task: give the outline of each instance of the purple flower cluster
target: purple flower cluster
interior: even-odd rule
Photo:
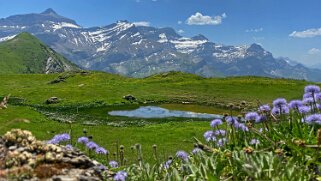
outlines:
[[[98,147],[98,149],[97,147],[95,151],[97,154],[101,154],[104,155],[108,154],[108,150],[106,150],[106,149],[102,147]]]
[[[248,121],[258,121],[260,117],[259,116],[257,112],[249,112],[245,115],[245,119]]]
[[[227,139],[225,138],[220,138],[217,142],[217,146],[219,147],[223,147],[227,142]]]
[[[277,108],[281,108],[287,105],[287,103],[286,99],[282,98],[277,98],[279,99],[275,99],[273,102],[273,106]]]
[[[313,114],[311,115],[306,118],[306,122],[309,124],[316,124],[321,125],[321,114]]]
[[[66,133],[62,134],[55,135],[50,141],[49,139],[48,144],[58,144],[62,142],[69,141],[70,139],[70,135]]]
[[[195,148],[192,150],[192,154],[194,154],[194,155],[199,153],[203,151],[199,148]]]
[[[166,161],[163,166],[164,166],[165,169],[169,169],[170,166],[172,162],[172,160],[170,159]]]
[[[315,85],[309,85],[307,86],[306,86],[304,90],[305,90],[305,93],[312,93],[313,94],[321,92],[320,91],[320,87]]]
[[[94,150],[100,147],[95,143],[96,142],[91,141],[87,143],[86,146],[87,148],[91,150]]]
[[[87,144],[89,141],[90,140],[86,137],[82,137],[78,138],[78,143],[85,144]]]
[[[113,168],[118,168],[118,163],[115,161],[110,161],[109,164],[110,167]]]
[[[128,174],[124,171],[118,171],[114,177],[114,181],[125,181],[128,176]]]
[[[211,121],[210,125],[213,129],[214,128],[224,123],[222,121],[221,119],[215,119]]]
[[[69,144],[68,144],[65,146],[67,150],[72,150],[73,148],[73,146]]]
[[[303,106],[303,102],[300,100],[294,100],[290,101],[290,103],[288,105],[290,109],[297,109],[295,110],[299,109],[299,107]]]
[[[221,129],[214,131],[214,135],[217,136],[225,136],[226,135],[226,131]]]
[[[269,105],[267,104],[265,105],[263,105],[259,107],[259,111],[262,112],[269,112],[271,109]]]
[[[184,151],[179,151],[176,153],[176,157],[182,159],[184,161],[188,161],[188,154]]]
[[[289,113],[289,108],[287,106],[283,106],[281,107],[273,107],[272,110],[272,114],[276,115],[287,114]]]
[[[203,136],[204,136],[205,140],[208,142],[212,141],[216,141],[216,138],[213,131],[209,130],[211,131],[206,131]]]
[[[298,108],[299,113],[303,114],[307,114],[308,113],[312,110],[311,109],[309,106],[302,106]]]

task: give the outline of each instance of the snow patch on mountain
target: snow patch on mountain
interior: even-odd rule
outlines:
[[[0,42],[7,41],[12,39],[17,35],[11,35],[13,36],[9,36],[0,38]]]
[[[55,31],[59,29],[66,28],[73,28],[77,29],[81,28],[80,26],[73,24],[65,22],[61,22],[55,23],[53,21],[52,29],[53,27],[53,31]]]
[[[201,45],[208,42],[207,40],[193,40],[189,38],[184,38],[186,37],[175,40],[171,40],[170,42],[174,44],[176,49],[180,52],[183,53],[190,53],[192,52]]]

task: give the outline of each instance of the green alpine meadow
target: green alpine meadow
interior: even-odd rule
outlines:
[[[50,0],[25,2],[20,0],[0,3],[0,181],[50,180],[55,181],[214,181],[262,180],[283,181],[321,181],[321,109],[320,24],[317,20],[321,15],[317,8],[321,5],[318,1],[310,0],[306,3],[274,0],[258,2],[249,0],[238,2],[180,0],[174,1],[159,0],[97,1],[93,2]]]

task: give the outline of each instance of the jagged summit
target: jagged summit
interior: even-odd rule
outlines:
[[[193,37],[190,39],[197,40],[204,40],[208,41],[208,38],[201,34],[198,35]]]
[[[40,14],[53,15],[59,15],[51,8],[49,8],[47,9]]]

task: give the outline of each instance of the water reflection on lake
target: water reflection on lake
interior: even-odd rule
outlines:
[[[222,116],[221,115],[202,113],[200,113],[185,111],[169,110],[167,109],[155,106],[142,106],[137,109],[133,110],[129,110],[113,111],[108,112],[109,115],[116,116],[134,117],[139,118],[159,118],[174,117],[193,118],[211,119],[218,118],[222,118]]]

